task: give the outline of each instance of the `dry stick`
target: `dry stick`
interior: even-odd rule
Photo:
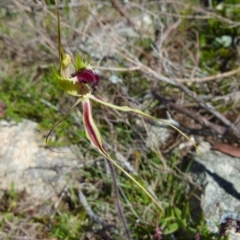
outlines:
[[[118,214],[121,221],[122,222],[126,237],[129,240],[131,240],[130,233],[127,226],[126,220],[124,216],[123,210],[121,204],[119,196],[118,188],[117,184],[115,171],[114,167],[111,162],[106,159],[106,161],[108,164],[110,171],[113,182],[113,186],[114,194],[115,205],[117,209]]]
[[[101,225],[106,228],[108,225],[103,221],[98,218],[98,217],[93,211],[89,205],[85,196],[81,190],[78,190],[78,194],[79,202],[81,203],[87,214],[93,221]]]
[[[189,5],[185,5],[187,4],[183,1],[178,1],[174,0],[172,1],[174,4],[177,3],[181,5],[178,8],[179,10],[183,8],[180,7],[185,7],[185,9],[189,9],[187,8],[191,7],[191,9],[195,11],[193,15],[187,14],[187,16],[184,12],[184,14],[171,12],[165,11],[158,11],[158,14],[156,14],[141,6],[140,4],[129,1],[128,5],[131,7],[137,8],[155,17],[164,16],[169,16],[183,19],[198,19],[202,20],[215,18],[219,20],[224,23],[226,23],[230,25],[229,27],[236,27],[240,25],[240,23],[221,16],[219,14],[212,12],[207,11],[209,10],[204,10],[203,8],[199,7],[194,7],[194,5],[193,4]],[[206,15],[201,15],[196,14],[199,12]],[[168,1],[168,4],[171,4],[171,1]],[[152,4],[156,4],[153,0],[152,3]]]
[[[181,24],[182,20],[183,19],[178,19],[178,20],[166,29],[162,34],[159,40],[159,45],[162,46],[162,45],[166,40],[169,36],[172,31],[174,30]]]
[[[227,126],[229,128],[232,130],[233,134],[239,138],[240,138],[240,129],[239,129],[231,122],[227,119],[221,114],[214,109],[214,107],[210,106],[209,106],[196,96],[195,95],[194,93],[182,84],[163,76],[155,72],[155,71],[148,67],[141,64],[141,67],[146,70],[154,76],[155,78],[160,80],[171,84],[175,86],[184,92],[191,98],[196,102],[202,107],[211,113]]]
[[[157,79],[168,83],[178,88],[184,92],[202,107],[211,113],[227,126],[227,127],[231,129],[234,135],[240,138],[240,129],[239,129],[231,122],[218,112],[211,106],[209,106],[200,99],[190,90],[182,84],[181,83],[176,81],[178,79],[171,79],[160,74],[155,71],[149,67],[143,64],[139,61],[135,61],[137,60],[131,57],[133,56],[129,56],[129,54],[124,48],[123,51],[127,54],[123,56],[126,59],[130,62],[141,67],[141,70],[145,75],[146,73],[152,75]],[[123,55],[120,51],[116,51],[119,55]],[[238,69],[233,71],[240,71],[240,67]]]
[[[195,76],[197,69],[199,65],[200,55],[200,49],[199,38],[197,30],[195,33],[196,35],[196,47],[197,51],[196,52],[196,58],[194,62],[193,60],[194,64],[194,67],[192,71],[190,76],[191,78],[191,79]]]
[[[221,78],[229,77],[236,74],[240,72],[240,66],[239,68],[223,73],[217,74],[215,75],[202,78],[185,79],[181,79],[177,78],[176,81],[179,82],[205,82],[210,81]]]
[[[32,29],[36,30],[37,33],[45,40],[48,45],[49,43],[49,47],[48,49],[55,55],[56,55],[55,51],[55,47],[53,43],[50,39],[51,38],[46,37],[42,31],[38,29],[35,28],[34,23],[33,23],[25,12],[25,11],[22,7],[20,3],[18,1],[14,0],[14,4],[19,8],[17,9],[20,9],[22,13],[27,20],[29,24],[32,28]]]
[[[169,109],[173,109],[177,111],[178,112],[182,113],[200,123],[203,127],[207,127],[212,129],[218,134],[224,134],[227,130],[225,127],[209,122],[206,118],[199,114],[188,109],[182,107],[175,104],[170,100],[167,99],[160,95],[155,91],[152,91],[152,94],[154,98],[158,100],[158,102],[167,106],[171,108]]]
[[[111,71],[126,72],[135,71],[140,69],[141,68],[137,66],[135,67],[124,68],[114,67],[108,67],[94,66],[94,69],[102,70]]]
[[[193,5],[193,10],[198,11],[201,13],[205,14],[209,16],[209,18],[213,18],[214,20],[214,18],[224,22],[232,26],[229,27],[236,27],[240,25],[239,22],[234,21],[228,18],[222,16],[217,13],[211,12],[202,8],[195,8]]]
[[[117,13],[118,11],[119,13],[122,17],[126,18],[127,21],[129,25],[133,27],[133,29],[137,32],[139,32],[139,30],[138,30],[136,25],[129,17],[122,9],[121,6],[119,6],[118,2],[115,0],[110,0],[114,9],[116,9]]]
[[[191,98],[196,102],[202,107],[211,113],[221,121],[229,128],[233,131],[234,135],[240,138],[240,129],[239,129],[231,122],[227,119],[221,114],[214,109],[214,107],[210,106],[209,106],[196,96],[195,95],[194,93],[182,84],[179,82],[169,79],[169,78],[159,74],[150,68],[138,62],[142,69],[148,71],[148,73],[152,74],[156,79],[169,83],[175,86],[184,92]],[[128,59],[128,61],[133,62],[136,64],[133,59]],[[236,70],[240,71],[240,67]]]
[[[195,96],[193,92],[183,85],[179,83],[178,85],[177,83],[177,87],[187,94],[187,95],[200,105],[202,107],[211,113],[221,121],[228,127],[233,131],[234,135],[240,138],[240,129],[238,128],[231,122],[227,119],[221,114],[214,109],[214,107],[210,106],[205,103],[200,99],[196,96]]]

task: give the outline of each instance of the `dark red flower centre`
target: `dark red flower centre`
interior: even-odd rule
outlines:
[[[79,70],[72,74],[71,75],[70,77],[77,77],[77,80],[79,83],[90,84],[93,89],[98,85],[99,79],[99,75],[94,72],[94,71],[90,69],[82,68],[83,69],[79,69]]]

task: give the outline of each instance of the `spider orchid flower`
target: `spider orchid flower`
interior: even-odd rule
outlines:
[[[86,134],[87,137],[94,147],[109,161],[116,167],[126,175],[146,193],[158,207],[162,210],[162,208],[159,202],[137,181],[133,177],[114,161],[106,151],[103,146],[102,139],[99,131],[96,125],[92,116],[91,101],[93,101],[111,108],[126,112],[134,112],[136,113],[152,119],[156,119],[136,109],[133,109],[126,106],[117,106],[110,103],[105,102],[99,98],[95,96],[92,92],[99,83],[99,77],[89,65],[80,60],[79,56],[76,57],[75,64],[73,64],[69,55],[65,54],[60,57],[60,62],[62,58],[61,66],[60,75],[55,72],[58,82],[64,91],[71,95],[78,97],[78,99],[75,103],[62,119],[55,124],[48,134],[46,141],[51,133],[60,122],[64,120],[72,109],[77,105],[81,103],[83,111],[83,121]],[[76,65],[77,70],[73,69]]]
[[[71,95],[78,97],[78,99],[76,102],[68,112],[52,129],[49,133],[50,134],[53,130],[68,114],[71,109],[80,103],[82,103],[83,115],[83,121],[87,137],[94,147],[108,160],[116,167],[122,171],[150,197],[152,201],[156,203],[158,207],[162,210],[162,208],[158,201],[137,181],[133,177],[114,161],[106,151],[103,145],[101,136],[92,116],[91,103],[93,101],[106,106],[120,111],[127,112],[132,112],[141,115],[145,117],[165,124],[170,126],[178,131],[183,135],[189,140],[191,141],[187,136],[174,126],[164,121],[151,116],[139,110],[131,108],[127,106],[117,106],[113,104],[106,102],[95,96],[92,92],[99,83],[99,77],[90,66],[85,63],[81,61],[79,55],[76,56],[75,64],[73,64],[69,55],[66,54],[62,56],[61,71],[60,75],[56,73],[57,78],[60,85],[64,91]],[[74,70],[74,66],[78,68]]]
[[[99,77],[97,73],[91,68],[91,66],[82,61],[79,55],[76,56],[74,63],[73,63],[69,54],[63,54],[61,42],[60,26],[60,22],[59,17],[58,8],[56,7],[58,22],[58,48],[60,68],[60,75],[56,71],[55,74],[60,85],[65,92],[78,98],[76,102],[61,120],[56,123],[50,131],[47,136],[46,141],[51,133],[60,122],[64,120],[71,110],[77,105],[81,103],[83,111],[83,122],[86,134],[87,137],[94,147],[109,161],[117,168],[121,171],[135,183],[138,187],[144,191],[159,208],[163,211],[161,204],[136,180],[126,171],[111,158],[104,148],[101,136],[92,116],[91,103],[93,101],[97,103],[120,111],[127,112],[131,112],[159,122],[161,122],[174,128],[184,136],[196,146],[186,135],[174,126],[164,121],[151,116],[139,110],[131,108],[127,106],[118,106],[104,101],[97,97],[92,93],[95,88],[99,82]],[[57,0],[56,1],[56,5],[57,6]]]

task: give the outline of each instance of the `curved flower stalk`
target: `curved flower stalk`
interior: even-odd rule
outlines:
[[[150,119],[163,123],[170,126],[179,132],[184,136],[190,141],[192,142],[186,135],[174,126],[164,121],[151,116],[139,110],[131,108],[127,106],[117,106],[110,103],[104,101],[95,96],[91,91],[99,84],[99,77],[94,71],[91,67],[81,60],[79,55],[76,56],[74,63],[72,62],[71,57],[67,54],[63,54],[61,42],[60,27],[58,8],[56,8],[57,12],[58,24],[58,49],[59,53],[60,73],[55,72],[58,81],[63,90],[69,94],[78,97],[78,99],[76,102],[63,118],[53,127],[49,133],[50,134],[54,129],[68,114],[71,109],[80,103],[82,104],[83,112],[83,121],[87,137],[94,147],[112,164],[121,171],[129,178],[150,197],[153,202],[158,206],[161,211],[163,211],[162,207],[158,201],[136,180],[126,171],[114,161],[106,151],[103,146],[102,139],[99,131],[96,125],[92,116],[91,103],[93,101],[108,107],[121,111],[126,112],[130,112],[138,114]],[[56,1],[56,7],[57,5],[57,0]]]

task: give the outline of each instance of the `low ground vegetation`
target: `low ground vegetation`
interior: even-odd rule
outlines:
[[[156,117],[170,120],[184,132],[195,139],[196,143],[206,140],[213,144],[217,141],[223,141],[233,144],[239,144],[240,133],[238,129],[239,115],[239,76],[240,8],[236,1],[226,1],[221,6],[214,3],[212,8],[205,8],[197,1],[99,1],[59,1],[64,50],[73,55],[78,52],[95,67],[101,79],[96,91],[96,95],[118,105],[128,105],[142,110]],[[208,231],[201,212],[198,217],[192,215],[191,200],[198,197],[196,191],[200,188],[189,180],[188,173],[192,160],[191,155],[196,149],[186,144],[186,139],[171,129],[168,136],[162,143],[155,145],[147,145],[145,140],[149,134],[147,124],[152,124],[130,114],[114,113],[106,108],[95,106],[94,112],[104,140],[113,156],[121,152],[138,174],[137,178],[155,194],[164,207],[165,213],[160,217],[155,206],[142,191],[118,171],[117,176],[124,213],[133,239],[213,239],[218,237]],[[74,103],[75,99],[65,94],[57,84],[52,68],[57,68],[58,57],[55,7],[51,1],[13,1],[1,1],[0,16],[0,118],[18,121],[25,118],[38,122],[38,129],[42,134],[43,140],[50,129]],[[84,206],[79,200],[79,190],[70,186],[59,196],[61,204],[55,205],[47,199],[35,209],[24,211],[24,204],[31,204],[32,198],[25,192],[15,192],[14,185],[5,191],[1,199],[0,236],[6,239],[20,239],[24,236],[34,239],[123,239],[123,232],[116,213],[112,191],[112,183],[108,175],[103,161],[98,160],[96,164],[87,166],[72,177],[80,177],[86,187],[82,189],[82,193],[98,220],[91,217]],[[86,161],[99,157],[98,153],[87,143],[81,120],[74,110],[67,119],[59,125],[50,137],[49,146],[76,145]],[[41,205],[52,206],[48,215],[40,215]],[[180,143],[186,147],[179,148]]]

